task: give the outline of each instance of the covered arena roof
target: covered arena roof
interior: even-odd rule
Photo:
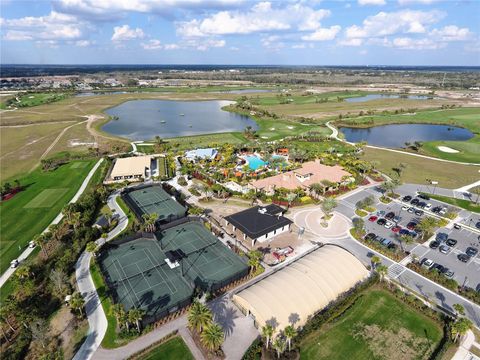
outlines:
[[[234,295],[233,300],[236,304],[254,316],[259,328],[268,323],[280,331],[293,322],[296,327],[304,325],[309,317],[321,310],[340,295],[367,277],[369,273],[363,264],[353,255],[340,247],[333,245],[326,245],[295,261],[278,271]]]

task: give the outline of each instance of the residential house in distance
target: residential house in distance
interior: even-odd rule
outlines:
[[[204,148],[202,149],[198,149],[187,151],[186,151],[185,155],[186,159],[192,162],[194,162],[200,159],[202,160],[206,159],[207,160],[212,160],[216,157],[218,153],[217,149],[213,148]]]
[[[131,182],[138,181],[144,181],[149,179],[154,176],[158,176],[158,160],[156,156],[150,156],[145,156],[119,158],[115,159],[109,172],[104,182],[105,184],[127,181]]]
[[[335,184],[341,185],[351,183],[354,179],[351,174],[346,171],[339,165],[329,166],[322,164],[317,160],[304,163],[301,168],[270,177],[253,181],[249,185],[250,188],[259,191],[263,191],[268,195],[272,195],[276,188],[284,188],[289,190],[293,190],[300,188],[308,190],[311,185],[315,183],[321,183],[321,181],[327,180]]]
[[[278,235],[289,231],[292,221],[289,219],[283,216],[285,209],[275,204],[271,204],[267,206],[256,206],[228,216],[224,218],[227,230],[236,235],[238,238],[251,241],[252,248],[257,242],[265,242]]]

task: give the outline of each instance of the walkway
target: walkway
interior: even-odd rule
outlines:
[[[85,360],[90,359],[93,354],[97,350],[101,343],[105,334],[108,325],[106,317],[90,273],[90,261],[93,254],[84,251],[80,257],[76,264],[76,278],[79,290],[85,301],[85,309],[89,324],[89,330],[85,341],[75,355],[74,360]],[[116,227],[108,233],[107,239],[99,238],[96,242],[99,246],[119,235],[122,231],[126,229],[128,225],[128,219],[126,215],[118,205],[116,199],[119,195],[118,190],[109,196],[107,203],[114,214],[119,214],[118,223]]]
[[[468,163],[462,162],[443,159],[424,155],[412,153],[406,151],[398,150],[370,145],[365,145],[365,147],[375,149],[393,152],[402,154],[407,155],[419,157],[432,160],[463,165],[476,166],[480,166],[480,163]],[[348,144],[353,145],[357,144],[346,141],[338,136],[339,132],[334,126],[327,122],[326,125],[333,132],[329,137]]]
[[[459,347],[457,351],[451,360],[480,360],[480,358],[470,352],[471,346],[475,346],[480,349],[480,344],[477,342],[475,342],[475,337],[473,332],[470,329],[462,339]]]
[[[80,187],[74,196],[70,201],[70,203],[75,203],[80,197],[83,193],[87,187],[89,182],[103,161],[103,158],[101,158],[90,171]],[[15,272],[16,268],[9,268],[1,275],[0,280],[0,289],[10,277]],[[19,263],[22,263],[35,249],[27,247],[24,251],[18,258]],[[49,225],[49,226],[53,224],[57,224],[61,221],[63,217],[63,213],[61,211],[55,218]],[[41,233],[45,233],[49,231],[48,227]]]

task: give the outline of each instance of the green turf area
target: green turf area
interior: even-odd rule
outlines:
[[[374,359],[397,360],[428,359],[442,338],[442,328],[436,323],[398,300],[385,290],[371,290],[363,293],[351,307],[342,315],[331,323],[327,323],[323,327],[307,336],[299,345],[301,359],[329,360],[342,359],[369,360]]]
[[[362,157],[365,160],[378,162],[378,169],[390,176],[395,176],[396,172],[392,168],[396,167],[400,163],[406,164],[406,168],[402,171],[401,178],[402,182],[418,184],[426,184],[428,179],[434,180],[439,182],[439,187],[454,189],[478,181],[480,166],[463,165],[433,160],[379,149],[365,148]]]
[[[328,92],[317,94],[301,94],[295,93],[289,96],[283,94],[279,94],[272,96],[267,96],[255,98],[256,94],[247,94],[253,97],[252,102],[259,105],[292,105],[317,104],[327,102],[338,102],[347,98],[364,96],[371,93],[363,91],[337,91],[333,92]]]
[[[428,196],[432,198],[443,202],[449,204],[465,209],[472,212],[479,213],[480,213],[480,204],[476,204],[473,202],[468,200],[452,198],[452,197],[443,196],[435,194],[430,194],[429,192]],[[473,199],[476,199],[477,195],[473,195]]]
[[[177,138],[171,138],[164,140],[173,145],[176,150],[186,150],[194,148],[207,147],[215,147],[225,143],[230,143],[236,145],[246,143],[247,141],[241,133],[220,133],[216,134],[210,134],[193,136],[189,136]]]
[[[194,360],[193,356],[183,340],[180,336],[177,336],[153,348],[147,352],[135,358],[137,360],[190,360]]]
[[[37,106],[43,104],[59,101],[64,99],[69,95],[62,93],[28,93],[23,95],[19,94],[14,98],[8,101],[7,105],[11,105],[13,107],[17,107],[19,108]]]
[[[167,160],[166,157],[160,157],[158,158],[159,176],[162,178],[167,178],[169,177]]]
[[[429,110],[419,111],[412,115],[406,116],[402,114],[396,115],[385,115],[365,116],[342,120],[341,124],[361,127],[390,124],[415,123],[423,123],[440,124],[456,126],[467,128],[475,134],[473,138],[466,141],[441,141],[425,142],[421,150],[422,154],[438,157],[443,159],[464,162],[480,163],[479,155],[480,153],[480,108],[454,108],[456,109],[434,110]],[[440,145],[450,147],[459,151],[458,153],[448,153],[441,151],[436,147]]]
[[[187,210],[176,201],[172,199],[170,195],[160,186],[156,185],[141,187],[138,189],[130,191],[123,195],[123,200],[140,219],[145,214],[150,214],[157,213],[159,221],[170,221],[185,216]]]
[[[73,170],[70,164],[66,164],[51,172],[44,172],[38,169],[23,177],[19,178],[20,184],[26,188],[12,198],[0,204],[0,231],[1,235],[0,244],[0,254],[1,258],[0,271],[4,271],[8,268],[10,261],[18,257],[35,235],[41,233],[59,213],[67,202],[72,198],[93,166],[95,160],[83,161],[88,165]],[[63,192],[51,191],[55,189],[67,189]]]

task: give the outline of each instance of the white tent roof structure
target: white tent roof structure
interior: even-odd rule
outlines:
[[[365,266],[353,255],[339,246],[331,245],[326,245],[321,248],[295,261],[278,271],[241,291],[233,296],[233,301],[245,311],[253,315],[259,328],[268,323],[272,325],[278,330],[282,330],[293,322],[296,327],[304,325],[310,317],[325,307],[333,300],[359,282],[368,277],[369,273]]]

